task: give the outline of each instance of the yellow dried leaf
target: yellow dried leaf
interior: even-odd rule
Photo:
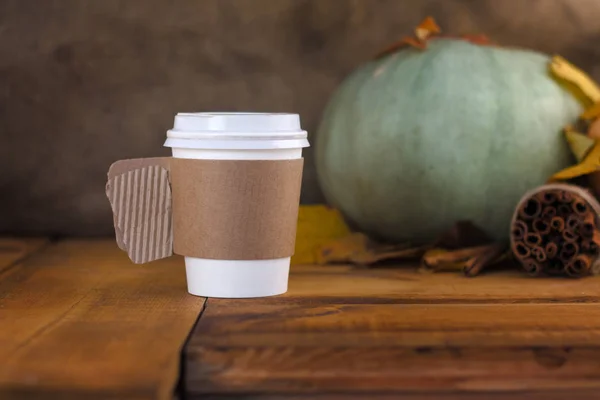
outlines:
[[[550,68],[554,75],[558,77],[574,84],[594,103],[599,102],[600,100],[600,89],[597,85],[588,75],[578,68],[571,64],[566,60],[559,56],[554,56],[551,61]]]
[[[566,139],[570,148],[572,152],[575,156],[578,162],[582,161],[594,145],[595,141],[589,137],[582,133],[574,131],[569,128],[566,128],[565,133]]]
[[[445,256],[451,252],[445,249],[437,248],[426,251],[422,258],[422,268],[425,269],[435,271],[461,271],[465,266],[467,262],[467,259],[458,261],[449,261],[443,260],[444,256]]]
[[[588,138],[595,140],[599,140],[600,138],[600,118],[597,118],[591,125],[588,132]]]
[[[369,241],[368,237],[361,233],[353,233],[338,239],[329,241],[319,246],[316,253],[316,264],[339,263],[349,262],[354,255],[366,253],[368,251]]]
[[[302,205],[299,209],[296,243],[295,249],[295,253],[291,260],[291,264],[311,264],[317,262],[317,251],[320,246],[333,240],[347,236],[350,232],[339,211],[323,205]]]
[[[597,123],[593,123],[586,135],[575,131],[568,126],[565,130],[568,143],[579,164],[565,169],[555,174],[550,178],[550,182],[555,181],[572,179],[577,177],[595,172],[600,168],[600,143],[593,139],[600,139],[600,127]],[[550,63],[550,69],[554,76],[577,87],[581,93],[587,97],[592,103],[581,116],[582,120],[591,120],[600,116],[600,87],[584,72],[570,63],[560,56],[554,56]]]
[[[580,163],[574,166],[565,169],[555,174],[550,178],[550,182],[564,180],[568,180],[595,172],[600,168],[600,142],[595,142],[594,146]]]
[[[587,120],[591,120],[600,117],[600,102],[597,102],[590,107],[585,110],[583,114],[582,112],[581,118]]]

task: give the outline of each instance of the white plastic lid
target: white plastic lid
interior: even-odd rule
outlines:
[[[201,149],[268,149],[301,148],[308,147],[307,132],[301,129],[299,115],[283,113],[238,113],[218,112],[216,113],[179,113],[175,116],[174,127],[167,132],[165,147]]]

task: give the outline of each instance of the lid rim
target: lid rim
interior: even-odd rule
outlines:
[[[300,119],[299,114],[289,113],[262,113],[240,112],[202,112],[198,113],[177,113],[174,120],[174,127],[170,130],[182,132],[234,132],[238,131],[249,132],[284,132],[301,130]]]
[[[175,148],[200,149],[213,150],[271,150],[297,148],[303,148],[310,147],[310,144],[306,138],[301,138],[282,140],[247,140],[243,141],[237,140],[190,140],[175,138],[167,138],[163,145],[164,147]]]
[[[237,138],[244,139],[251,139],[262,140],[266,138],[272,138],[280,140],[299,138],[305,138],[308,136],[307,131],[303,130],[285,131],[206,131],[183,131],[171,129],[167,131],[167,137],[192,140],[202,140],[215,138],[229,140]]]

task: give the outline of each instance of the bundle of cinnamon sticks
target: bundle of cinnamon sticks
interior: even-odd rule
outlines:
[[[561,275],[573,277],[582,277],[590,274],[600,257],[600,231],[598,217],[600,210],[600,205],[588,191],[575,185],[557,184],[543,186],[525,195],[517,207],[512,223],[510,236],[513,253],[528,273],[535,276],[542,275]]]

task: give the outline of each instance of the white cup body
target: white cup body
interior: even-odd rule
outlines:
[[[201,113],[197,114],[177,114],[175,126],[183,119],[185,130],[169,131],[166,146],[172,147],[173,158],[221,160],[281,160],[298,159],[302,157],[302,148],[307,147],[306,132],[300,130],[299,120],[295,114]],[[272,296],[287,292],[290,264],[290,257],[264,260],[223,260],[185,257],[185,263],[188,292],[193,295],[208,297],[229,298],[246,298]],[[298,122],[285,127],[273,122],[271,116],[276,119],[281,116],[295,118]],[[233,119],[234,131],[227,124],[227,119]],[[203,121],[204,118],[222,119],[222,121]],[[194,118],[201,119],[194,126]],[[213,125],[206,129],[207,122]]]

